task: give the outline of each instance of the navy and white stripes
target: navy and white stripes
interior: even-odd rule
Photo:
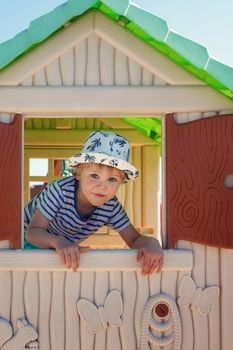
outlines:
[[[50,222],[47,230],[50,233],[63,236],[72,242],[84,239],[98,230],[102,226],[106,225],[111,227],[119,232],[121,231],[130,225],[130,221],[122,206],[119,202],[116,197],[101,206],[96,208],[92,214],[87,218],[83,218],[76,210],[76,199],[78,183],[79,182],[73,176],[53,182],[40,193],[32,199],[24,209],[24,227],[25,233],[32,216],[38,207],[41,212]]]

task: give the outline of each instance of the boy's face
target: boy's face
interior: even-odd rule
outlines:
[[[122,183],[124,179],[124,174],[121,170],[111,167],[105,165],[95,164],[90,164],[86,165],[81,165],[77,170],[76,178],[80,181],[79,184],[79,204],[87,205],[90,204],[94,206],[100,206],[114,197],[117,191]]]

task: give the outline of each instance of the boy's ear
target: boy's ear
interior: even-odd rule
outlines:
[[[81,177],[82,165],[80,164],[76,166],[76,179],[79,180],[80,180]]]

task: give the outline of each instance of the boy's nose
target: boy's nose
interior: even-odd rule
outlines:
[[[107,184],[107,181],[103,180],[100,180],[99,184],[97,185],[101,188],[106,188]]]

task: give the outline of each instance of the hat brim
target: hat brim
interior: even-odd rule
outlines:
[[[75,168],[78,164],[100,164],[108,166],[119,169],[125,173],[126,177],[124,182],[129,182],[127,181],[133,180],[139,176],[139,173],[137,169],[131,164],[119,158],[109,156],[105,154],[92,152],[90,153],[81,153],[69,158],[70,159],[66,160],[66,164],[67,168],[71,170]]]

